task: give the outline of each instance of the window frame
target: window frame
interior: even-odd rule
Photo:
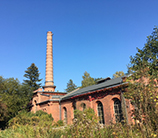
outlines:
[[[105,124],[104,118],[104,114],[103,105],[99,100],[97,103],[97,111],[99,119],[99,123],[101,124]]]

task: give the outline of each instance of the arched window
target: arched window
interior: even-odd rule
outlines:
[[[81,104],[82,110],[83,111],[86,109],[86,105],[87,104],[83,103]]]
[[[97,106],[98,112],[99,122],[100,124],[104,124],[105,122],[104,121],[104,117],[103,106],[101,102],[97,102]]]
[[[73,108],[73,116],[75,119],[75,114],[76,106],[76,102],[75,100],[72,104]]]
[[[114,115],[115,113],[115,118],[116,122],[121,122],[123,120],[123,116],[122,112],[121,103],[119,99],[114,99],[114,113],[115,111]]]
[[[73,101],[72,105],[74,110],[76,110],[76,101]]]
[[[63,110],[64,108],[64,121],[67,125],[67,110],[64,106]]]

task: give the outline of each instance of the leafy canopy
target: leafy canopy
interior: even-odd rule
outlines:
[[[16,115],[20,110],[25,109],[30,100],[32,96],[32,92],[28,87],[28,86],[21,84],[20,83],[18,79],[10,78],[4,79],[4,78],[0,76],[0,108],[0,121],[6,122],[4,124],[10,119]],[[3,126],[2,126],[0,127],[5,127]]]
[[[94,78],[91,77],[89,73],[85,71],[83,76],[82,77],[83,79],[81,83],[82,84],[81,88],[82,88],[96,84],[95,83],[95,82]]]
[[[116,78],[121,77],[125,75],[123,71],[117,71],[117,73],[116,71],[114,75],[113,73],[113,78]]]

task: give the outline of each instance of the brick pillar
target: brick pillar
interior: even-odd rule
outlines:
[[[46,91],[52,91],[54,92],[55,91],[55,87],[57,86],[54,86],[53,75],[53,50],[52,39],[52,35],[53,35],[51,31],[48,31],[47,34],[47,44],[46,59],[46,66],[45,81],[45,86],[43,86],[45,92]]]

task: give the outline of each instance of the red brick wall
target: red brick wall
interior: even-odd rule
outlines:
[[[53,118],[54,118],[54,120],[56,123],[59,119],[60,121],[60,109],[59,102],[50,102],[49,104],[48,113],[51,113]]]
[[[74,117],[73,110],[72,101],[68,100],[70,101],[67,101],[61,102],[61,120],[64,120],[64,106],[66,108],[67,112],[67,124],[72,124],[72,121]]]
[[[98,98],[92,100],[92,101],[88,99],[88,95],[87,97],[77,98],[79,99],[74,99],[75,102],[76,100],[76,108],[82,111],[84,109],[81,106],[82,103],[85,103],[86,104],[86,108],[91,108],[95,111],[96,115],[98,115],[97,106],[97,102],[99,101],[103,104],[104,120],[106,125],[110,125],[111,122],[115,123],[114,110],[114,100],[112,100],[116,98],[120,100],[120,94],[114,93],[113,94],[109,94],[104,97],[103,97],[99,99]],[[73,115],[73,107],[72,105],[73,101],[68,100],[66,101],[62,101],[61,104],[61,119],[64,120],[64,108],[63,110],[64,106],[67,110],[67,118],[68,116],[67,123],[70,124],[71,124],[74,116]],[[95,96],[97,97],[97,95]]]
[[[49,97],[40,95],[38,92],[37,95],[34,95],[32,103],[33,103],[33,106],[31,111],[35,112],[35,110],[42,110],[48,113],[51,113],[54,119],[54,121],[56,121],[60,120],[60,112],[61,110],[61,120],[64,120],[64,108],[66,108],[67,112],[67,124],[72,124],[72,123],[74,116],[73,103],[75,100],[76,104],[76,109],[81,110],[82,112],[83,108],[81,106],[82,103],[86,104],[86,108],[92,108],[95,112],[98,117],[98,112],[97,108],[98,102],[101,102],[103,106],[104,117],[105,125],[110,125],[111,123],[115,123],[114,108],[114,99],[119,99],[121,102],[120,94],[121,93],[116,91],[112,91],[108,93],[106,92],[101,92],[95,93],[91,95],[85,95],[87,96],[79,97],[74,99],[63,101],[62,100],[59,106],[59,102],[52,101],[48,103],[40,105],[35,106],[35,101],[34,103],[35,99],[37,102],[42,101],[48,100]],[[129,100],[126,100],[126,104],[128,117],[128,121],[130,124],[133,120],[131,118],[131,111],[133,108],[130,103]],[[60,110],[60,105],[61,105],[61,109]]]

